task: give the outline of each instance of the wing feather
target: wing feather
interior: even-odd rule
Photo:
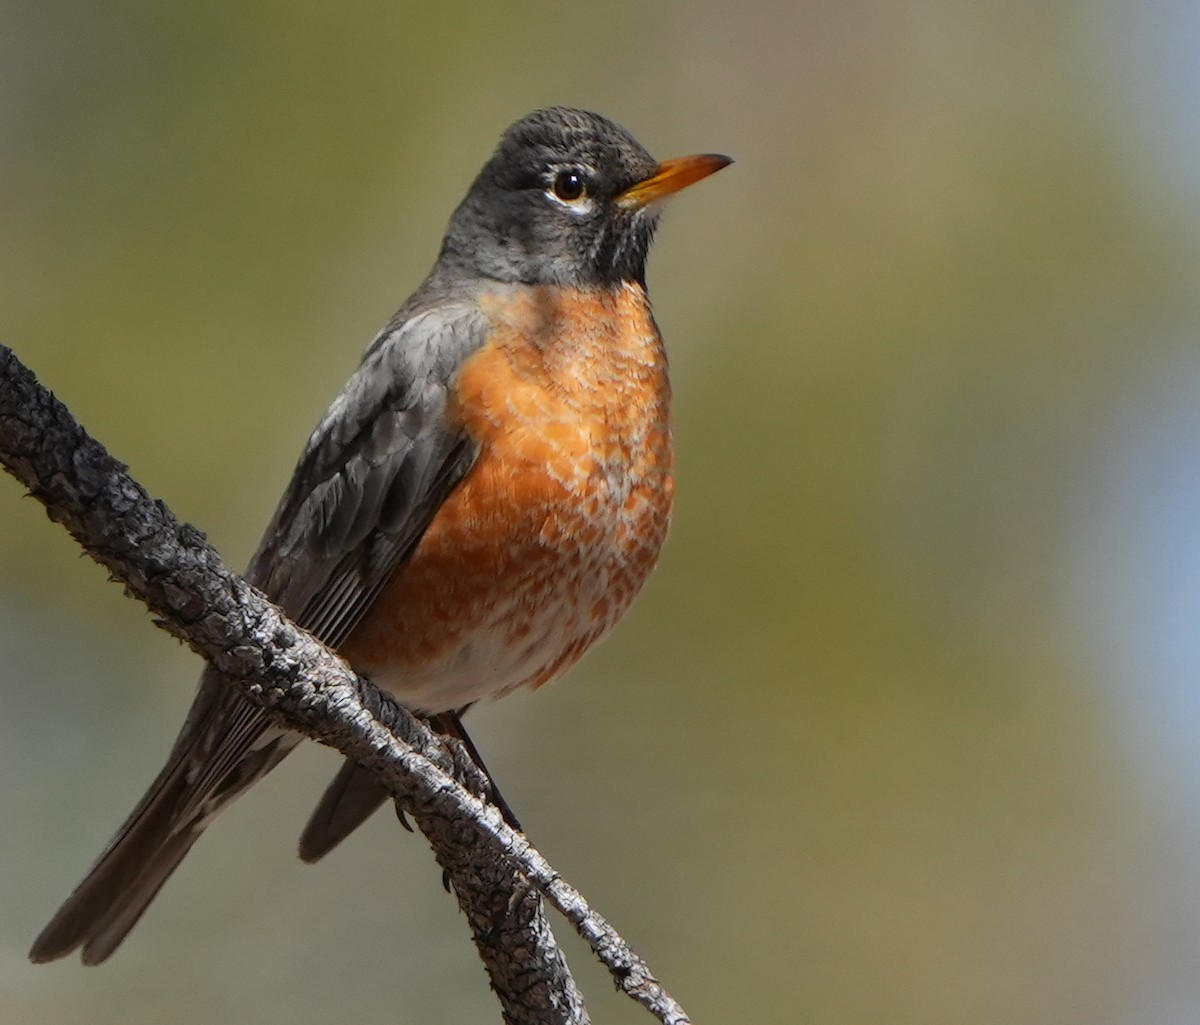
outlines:
[[[442,503],[472,467],[479,447],[450,416],[449,400],[456,368],[485,341],[486,326],[476,306],[433,304],[421,310],[410,303],[374,341],[360,366],[314,432],[245,576],[303,626],[334,648],[347,637],[394,570],[409,557]],[[279,728],[210,668],[203,673],[195,701],[165,767],[95,865],[36,940],[30,956],[37,961],[59,958],[81,945],[88,964],[109,958],[211,818],[282,759],[300,738]]]

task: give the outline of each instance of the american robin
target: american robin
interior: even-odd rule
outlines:
[[[662,200],[731,162],[711,153],[657,163],[621,126],[590,112],[552,107],[512,124],[454,213],[430,275],[369,346],[361,364],[314,430],[245,577],[301,624],[411,709],[429,715],[436,727],[469,743],[458,718],[474,701],[549,682],[576,662],[623,615],[652,570],[667,532],[674,497],[667,360],[645,289],[644,267]],[[38,963],[64,957],[79,946],[88,965],[109,958],[214,815],[272,769],[302,738],[278,727],[209,667],[165,767],[95,865],[37,939],[29,956]],[[326,853],[382,804],[386,796],[365,771],[347,762],[326,792],[301,838],[301,857],[311,862]]]

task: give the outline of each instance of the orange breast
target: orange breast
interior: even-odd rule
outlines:
[[[626,610],[652,570],[668,529],[673,493],[668,380],[665,354],[643,289],[629,284],[616,291],[586,292],[547,287],[511,289],[500,286],[481,303],[493,326],[491,343],[465,362],[457,375],[455,415],[482,445],[476,466],[438,512],[410,562],[397,572],[341,651],[349,660],[410,705],[434,713],[527,685],[540,686],[573,664]]]

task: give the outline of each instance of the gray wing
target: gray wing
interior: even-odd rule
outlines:
[[[456,368],[484,341],[486,326],[475,307],[444,306],[402,310],[371,346],[358,370],[312,434],[293,478],[245,575],[300,624],[334,647],[344,641],[396,567],[411,554],[441,504],[469,470],[479,452],[476,443],[446,414]],[[39,936],[30,954],[35,961],[53,960],[81,946],[85,963],[100,963],[112,954],[213,816],[278,763],[300,738],[279,728],[210,668],[203,673],[198,694],[163,770],[98,861]]]
[[[373,343],[360,366],[314,431],[245,576],[299,624],[333,648],[347,637],[391,575],[412,552],[442,503],[472,466],[479,448],[446,414],[454,376],[459,364],[483,343],[487,325],[475,307],[438,307],[408,315],[403,310]],[[189,799],[179,810],[183,817],[207,821],[215,811],[271,769],[299,738],[272,726],[268,717],[209,669],[175,748],[193,767]]]
[[[475,306],[441,306],[417,312],[402,310],[374,341],[362,362],[312,434],[287,488],[245,575],[296,622],[333,648],[343,643],[396,568],[411,554],[440,506],[472,466],[479,446],[446,416],[456,368],[485,341],[486,323]],[[199,693],[175,749],[194,764],[188,800],[177,809],[183,818],[207,819],[276,764],[299,739],[272,726],[268,717],[209,669],[202,677]],[[201,749],[188,756],[198,739]]]
[[[487,325],[474,307],[438,308],[414,315],[382,334],[314,432],[246,575],[299,624],[335,648],[347,637],[397,566],[410,554],[439,507],[474,462],[478,445],[446,417],[453,376],[461,362],[481,345]]]

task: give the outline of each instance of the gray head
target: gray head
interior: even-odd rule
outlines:
[[[451,219],[439,259],[439,270],[512,282],[593,287],[625,281],[644,282],[645,262],[663,199],[731,162],[724,156],[704,155],[657,163],[623,127],[594,113],[564,108],[550,108],[530,114],[510,127]]]

